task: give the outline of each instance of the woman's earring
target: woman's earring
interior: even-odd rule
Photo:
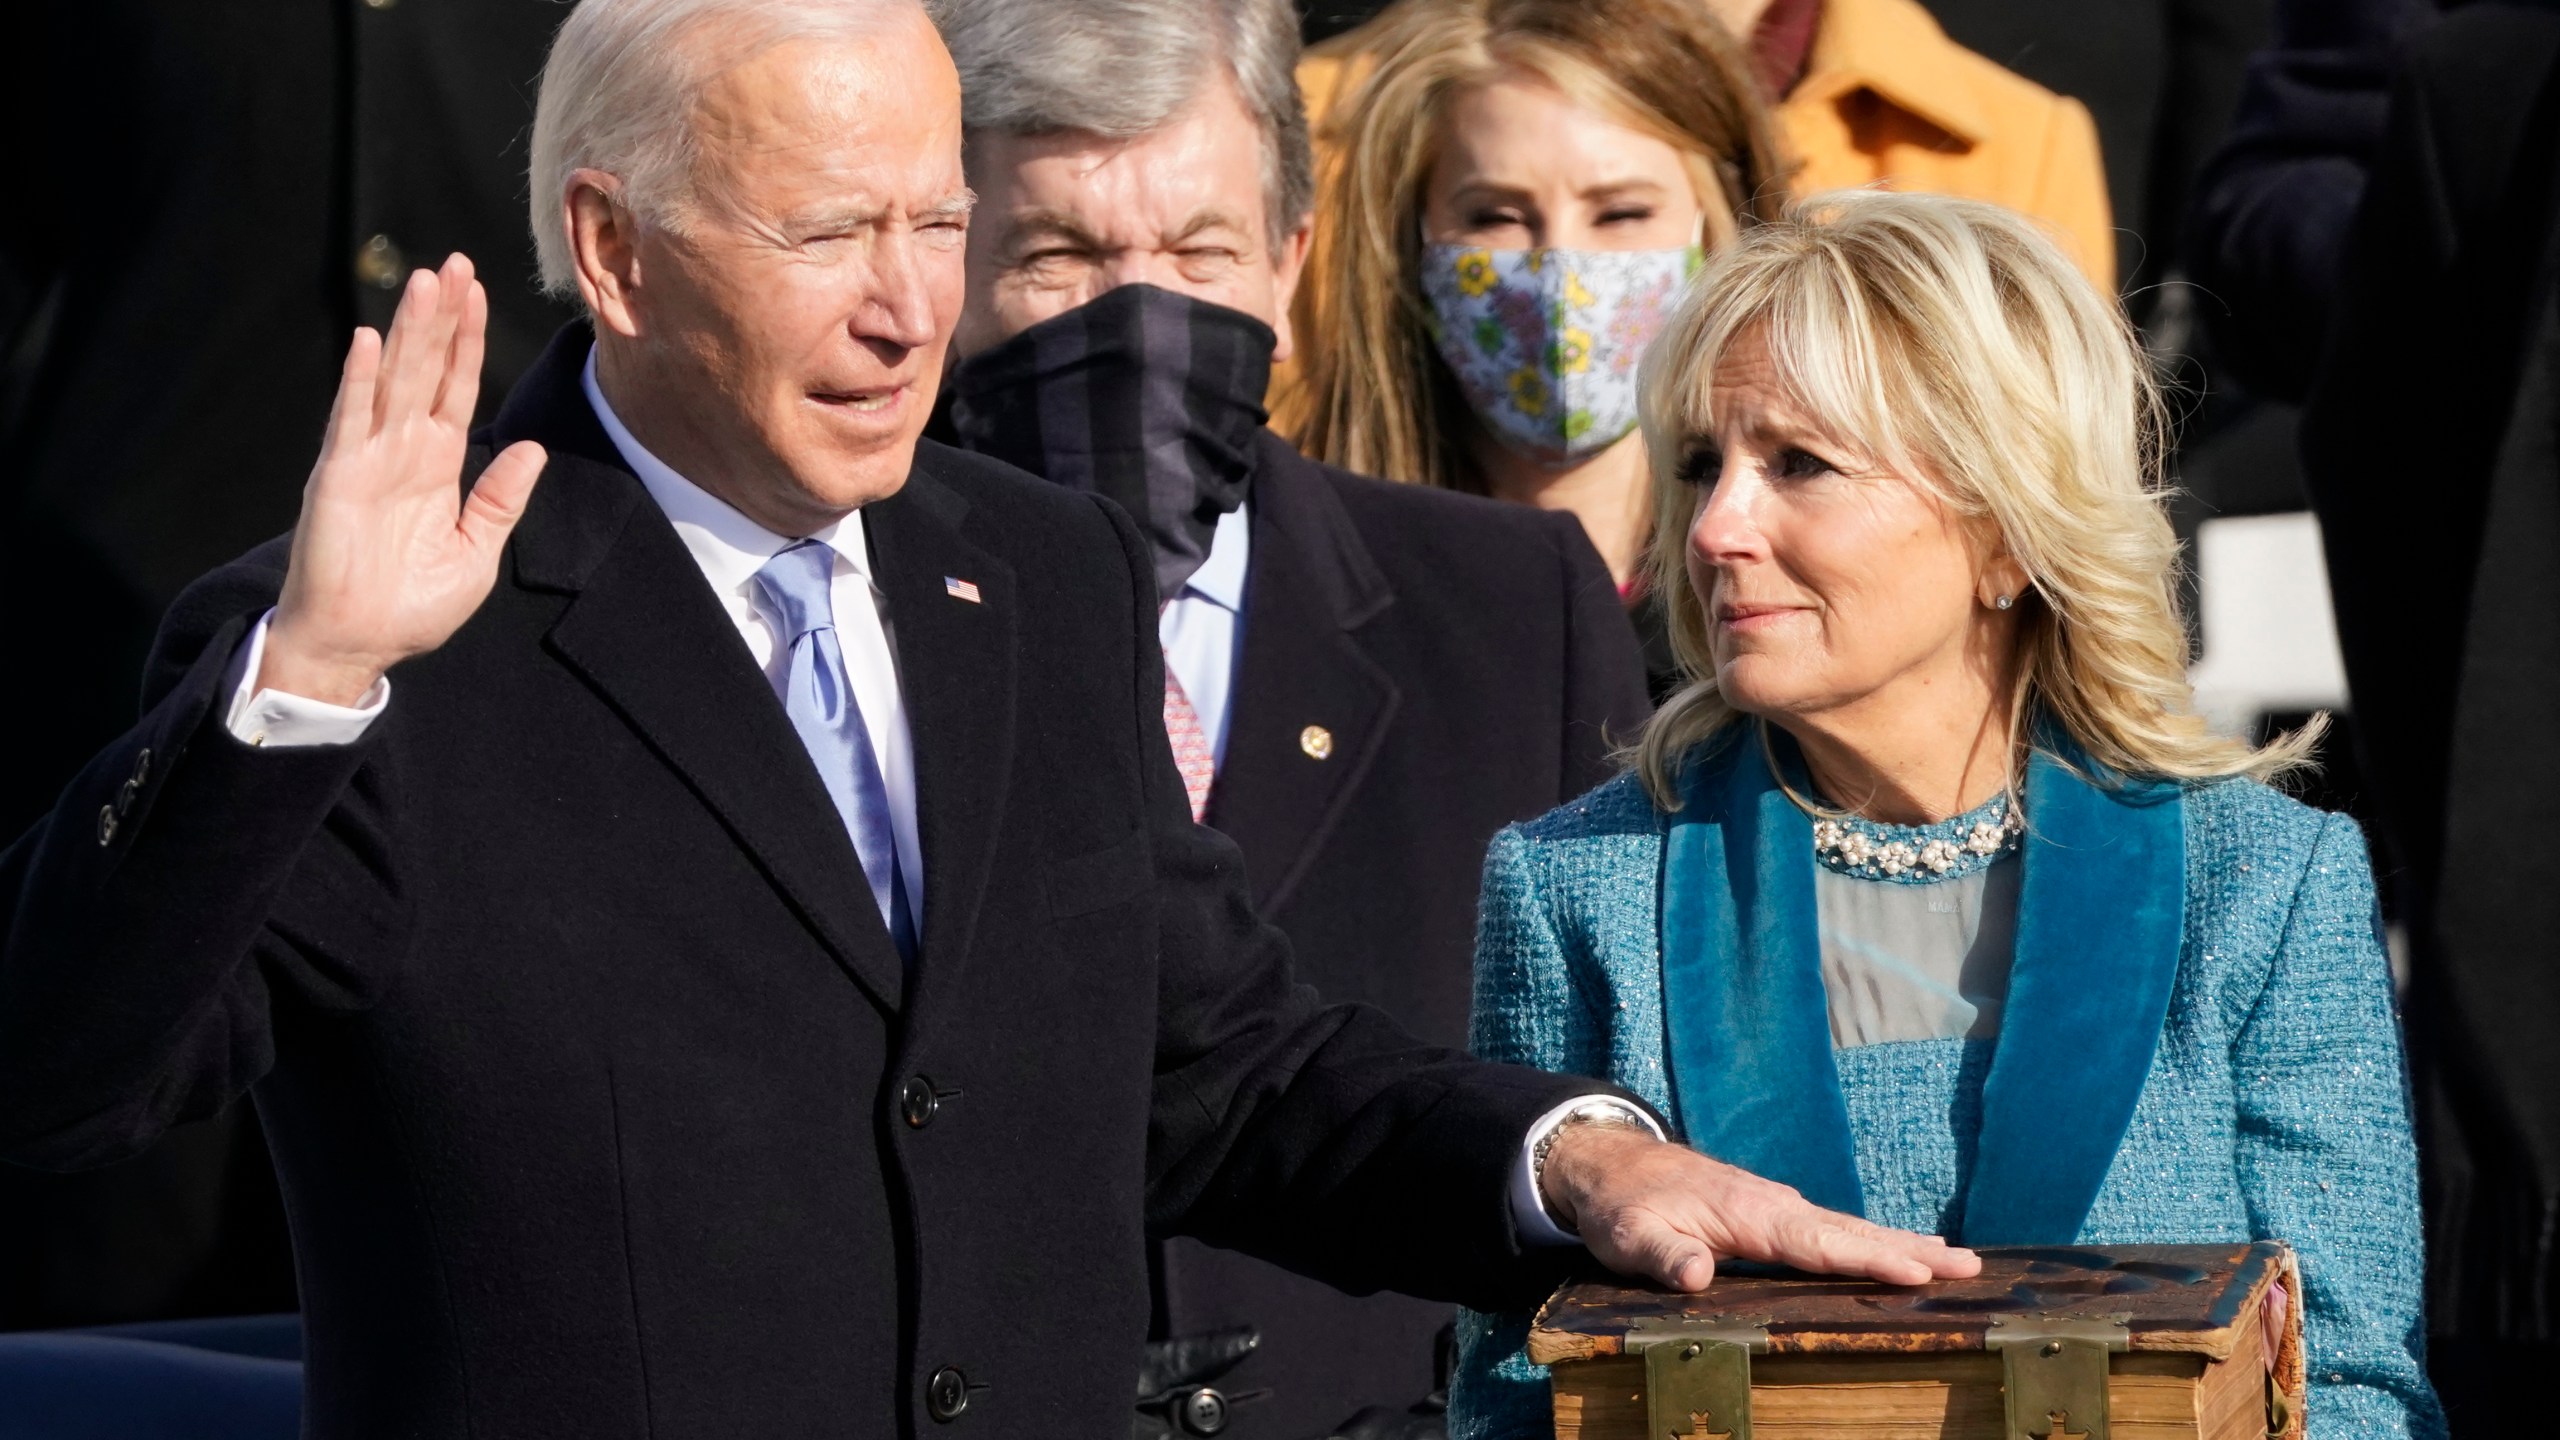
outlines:
[[[1994,608],[2004,611],[2011,609],[2013,605],[2013,597],[2008,594],[2001,594],[1994,600]]]

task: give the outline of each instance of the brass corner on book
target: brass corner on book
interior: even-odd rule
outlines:
[[[1705,1323],[1650,1318],[1639,1320],[1623,1341],[1628,1353],[1642,1355],[1647,1371],[1648,1440],[1751,1440],[1751,1354],[1767,1352],[1770,1340],[1763,1324]]]
[[[2122,1318],[2027,1315],[1994,1317],[1985,1344],[2002,1356],[2006,1440],[2109,1440],[2109,1355],[2130,1349],[2129,1327]]]

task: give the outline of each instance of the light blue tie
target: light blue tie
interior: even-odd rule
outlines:
[[[849,679],[833,617],[832,575],[836,553],[821,541],[805,540],[775,555],[755,575],[755,593],[761,609],[789,646],[789,664],[775,688],[846,825],[873,895],[902,958],[912,966],[918,942],[896,844],[883,773]]]

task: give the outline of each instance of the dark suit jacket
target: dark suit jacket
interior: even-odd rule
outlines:
[[[1478,886],[1487,843],[1500,826],[1543,813],[1608,778],[1610,745],[1628,740],[1648,712],[1641,657],[1608,575],[1573,516],[1363,477],[1307,460],[1266,431],[1251,488],[1252,546],[1227,745],[1206,818],[1241,849],[1256,906],[1290,935],[1303,977],[1329,998],[1372,1002],[1431,1042],[1462,1047],[1467,1037]],[[1162,1329],[1174,1336],[1251,1323],[1264,1343],[1221,1387],[1276,1392],[1234,1410],[1237,1438],[1317,1436],[1365,1404],[1409,1405],[1433,1387],[1433,1338],[1452,1318],[1447,1306],[1394,1295],[1362,1301],[1246,1257],[1181,1240],[1166,1246],[1161,1272]],[[1331,738],[1321,759],[1303,743],[1311,725]]]
[[[2303,419],[2303,459],[2323,528],[2341,642],[2364,753],[2404,896],[2412,949],[2408,1012],[2429,1234],[2430,1325],[2452,1341],[2560,1343],[2560,1249],[2549,1218],[2560,1209],[2560,1052],[2550,1043],[2560,1014],[2560,899],[2548,819],[2560,802],[2551,719],[2560,705],[2560,16],[2496,4],[2456,9],[2409,47],[2350,248],[2329,353]],[[2467,1383],[2446,1386],[2456,1421],[2468,1423]],[[2533,1370],[2506,1366],[2509,1390],[2529,1391]]]
[[[1127,1427],[1150,1227],[1249,1248],[1342,1283],[1519,1300],[1551,1279],[1552,1261],[1518,1254],[1503,1188],[1528,1120],[1590,1083],[1481,1064],[1414,1040],[1370,1008],[1326,1008],[1292,978],[1288,942],[1255,916],[1232,845],[1193,823],[1164,734],[1151,561],[1126,516],[993,463],[925,445],[902,493],[866,508],[866,531],[893,622],[914,739],[926,878],[922,946],[910,985],[869,896],[848,836],[773,694],[665,519],[622,466],[577,388],[586,332],[572,326],[514,395],[474,455],[531,436],[553,455],[492,596],[446,646],[398,668],[389,712],[356,745],[261,751],[233,741],[218,712],[228,656],[280,585],[281,542],[192,588],[166,623],[145,717],[78,777],[49,819],[0,857],[0,1154],[61,1167],[108,1161],[252,1088],[273,1140],[306,1292],[311,1436],[885,1436],[926,1431],[929,1378],[953,1366],[969,1403],[950,1433],[1108,1435]],[[946,594],[946,576],[975,582],[979,604]]]

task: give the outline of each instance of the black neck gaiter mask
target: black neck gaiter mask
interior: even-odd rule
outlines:
[[[1217,520],[1247,499],[1276,335],[1270,327],[1243,313],[1146,284],[1116,287],[1090,303],[1036,325],[956,365],[949,380],[952,425],[962,445],[1063,485],[1106,496],[1130,513],[1152,544],[1159,595],[1169,600],[1206,559]]]

